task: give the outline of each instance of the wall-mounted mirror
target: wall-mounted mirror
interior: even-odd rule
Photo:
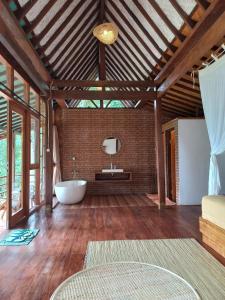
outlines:
[[[114,137],[109,137],[105,139],[104,140],[102,144],[103,149],[106,154],[113,155],[117,154],[120,151],[121,147],[121,142],[118,138]]]

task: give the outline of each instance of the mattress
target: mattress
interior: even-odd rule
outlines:
[[[224,229],[225,229],[225,196],[217,195],[219,196],[206,196],[202,198],[202,218],[207,220]]]

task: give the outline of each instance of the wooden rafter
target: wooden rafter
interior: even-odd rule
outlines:
[[[61,46],[72,36],[69,43],[65,45],[67,50],[71,45],[80,32],[78,30],[76,33],[76,29],[82,21],[86,18],[86,20],[84,23],[84,28],[86,28],[86,27],[89,22],[91,17],[97,13],[97,8],[92,11],[93,6],[93,2],[90,2],[90,3],[87,7],[82,13],[76,20],[75,22],[66,33],[58,42],[55,46],[51,48],[51,50],[48,55],[48,56],[44,58],[44,61],[45,63],[50,61],[51,57],[54,57],[57,52],[59,52],[58,56],[61,55],[62,51],[66,48]],[[57,50],[61,48],[63,50],[59,51]],[[75,35],[74,33],[75,31]]]
[[[74,60],[69,60],[69,58],[67,55],[66,57],[54,71],[55,77],[61,77],[63,73],[64,73],[70,69],[70,70],[75,67],[78,67],[81,61],[81,60],[86,54],[91,47],[95,47],[93,39],[89,39],[85,45],[85,46],[77,49],[79,49],[76,53],[75,51],[76,57]],[[68,59],[66,62],[66,58]]]
[[[32,0],[34,1],[29,1],[23,6],[17,10],[15,14],[17,18],[19,21],[23,19],[26,15],[38,1],[39,0]]]
[[[193,30],[192,34],[188,37],[175,54],[160,73],[156,77],[156,82],[161,82],[165,80],[160,86],[158,90],[159,90],[161,96],[178,80],[189,70],[190,70],[195,63],[201,59],[201,57],[205,55],[206,49],[212,48],[218,41],[222,39],[225,33],[224,25],[225,23],[225,1],[215,0],[208,8],[204,17],[202,21],[197,24]]]
[[[152,36],[150,34],[146,28],[144,27],[142,23],[130,8],[128,4],[123,0],[120,0],[122,4],[128,13],[132,18],[150,42],[158,52],[164,59],[167,62],[169,60],[170,56],[163,51],[159,46]],[[160,67],[164,67],[164,63],[154,55],[155,56],[152,56],[154,60],[158,63]]]
[[[196,0],[196,1],[199,5],[201,7],[206,10],[209,6],[210,5],[208,1],[206,0]]]
[[[49,22],[45,28],[36,36],[34,36],[31,40],[35,48],[39,45],[40,42],[46,35],[51,29],[61,16],[67,9],[73,1],[74,0],[67,0],[61,8]]]
[[[112,46],[112,49],[114,49],[118,52],[116,53],[120,53],[120,56],[124,58],[124,61],[126,61],[133,66],[135,73],[137,73],[138,72],[141,76],[142,79],[139,80],[141,80],[146,78],[148,73],[150,72],[146,72],[146,74],[144,74],[142,70],[141,70],[139,65],[132,59],[129,59],[127,55],[125,54],[124,49],[121,44],[117,43]],[[138,79],[139,74],[138,76],[136,76]],[[117,49],[119,50],[116,50]]]
[[[62,79],[66,79],[69,74],[70,74],[73,69],[76,70],[73,72],[75,72],[82,67],[84,62],[88,62],[87,58],[94,54],[96,57],[97,55],[96,53],[97,49],[97,45],[96,41],[95,41],[86,53],[85,56],[82,57],[82,60],[81,58],[79,62],[78,60],[74,61],[71,65],[61,76]]]
[[[196,25],[196,23],[182,8],[177,1],[178,0],[170,0],[171,3],[177,12],[183,20],[187,26],[191,29]]]
[[[116,56],[119,63],[120,61],[120,65],[123,66],[123,69],[126,70],[127,73],[132,74],[136,79],[141,80],[145,79],[146,77],[139,69],[135,64],[133,61],[129,61],[129,60],[123,52],[118,46],[114,45],[111,45],[113,46],[109,49],[106,50],[111,53],[114,57],[116,53]],[[141,74],[141,78],[140,76],[139,74]]]
[[[148,0],[152,7],[153,7],[160,17],[165,23],[174,34],[178,40],[179,39],[182,43],[184,41],[185,37],[172,23],[167,16],[163,11],[155,0]]]
[[[117,12],[123,21],[130,30],[134,36],[138,39],[141,44],[153,59],[160,67],[164,66],[164,64],[160,62],[160,61],[157,56],[156,56],[152,50],[139,33],[136,31],[134,27],[126,16],[126,15],[121,12],[121,11],[117,9]],[[123,0],[119,0],[123,2],[122,3],[125,9],[129,9],[129,8]],[[114,7],[115,5],[112,1],[111,5]],[[126,10],[129,12],[130,12],[130,10]]]
[[[80,0],[73,10],[72,11],[62,23],[58,28],[51,36],[45,44],[40,48],[38,50],[40,54],[40,55],[44,55],[44,53],[54,41],[60,34],[68,24],[75,16],[84,3],[82,0]]]
[[[174,52],[178,49],[171,43],[170,43],[166,37],[152,19],[151,17],[143,7],[139,0],[134,0],[135,5],[136,5],[142,14],[149,24],[154,30],[161,39],[165,44],[168,48],[169,49],[173,52]]]
[[[15,17],[13,17],[6,4],[4,0],[2,0],[0,6],[0,42],[21,66],[28,75],[33,80],[40,90],[44,91],[44,87],[45,87],[44,83],[50,80],[49,74],[41,63],[40,59],[35,52],[30,42],[26,38],[24,33],[16,21]]]
[[[137,38],[142,45],[149,54],[150,56],[154,58],[155,56],[151,49],[149,47],[139,34],[136,31],[125,15],[121,12],[115,4],[116,3],[112,2],[110,4],[126,25],[131,31],[133,35]],[[137,45],[126,31],[127,30],[123,30],[123,32],[129,40],[130,43],[137,49],[138,53],[142,53]],[[145,61],[148,61],[148,65],[149,64],[151,69],[156,73],[157,73],[157,68],[148,60],[146,58],[145,54],[143,54]],[[107,9],[107,12],[113,20],[112,14]],[[119,22],[118,25],[120,24]],[[120,28],[121,30],[121,27]]]
[[[105,57],[105,45],[99,41],[98,40],[99,50],[99,79],[101,80],[105,80],[106,78],[106,74]],[[99,24],[102,24],[104,22],[105,18],[105,0],[100,0],[99,6],[100,4],[99,15]]]
[[[84,48],[85,50],[87,45],[89,45],[89,48],[92,42],[93,44],[93,39],[90,35],[89,31],[93,28],[94,24],[96,24],[96,22],[95,20],[89,24],[87,28],[82,35],[81,38],[83,42],[81,43],[79,42],[74,45],[69,52],[65,57],[56,68],[57,62],[58,60],[56,59],[52,64],[53,69],[55,66],[54,72],[55,74],[59,74],[62,73],[63,70],[68,68],[71,64],[71,60],[75,57],[77,58],[80,54],[81,52],[84,53]]]
[[[51,8],[56,2],[56,0],[50,0],[44,7],[34,20],[32,22],[29,27],[25,28],[25,32],[26,34],[30,34],[37,26],[42,20]],[[30,2],[32,2],[31,0]],[[29,1],[28,2],[29,4]]]

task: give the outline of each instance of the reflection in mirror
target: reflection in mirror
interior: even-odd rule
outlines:
[[[119,152],[121,147],[121,143],[119,139],[114,137],[109,137],[104,140],[102,145],[105,153],[110,155],[114,155],[118,153]]]

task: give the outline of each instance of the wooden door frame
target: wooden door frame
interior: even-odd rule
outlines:
[[[15,226],[20,221],[27,217],[27,192],[26,159],[27,151],[26,142],[28,138],[27,135],[27,130],[26,126],[27,120],[27,111],[17,104],[12,101],[9,101],[8,106],[8,183],[7,208],[8,206],[7,213],[7,228],[11,228]],[[22,160],[23,158],[22,167],[22,179],[23,177],[22,184],[22,209],[21,209],[13,215],[12,214],[12,162],[13,164],[12,153],[13,149],[12,144],[13,140],[12,131],[12,112],[15,112],[21,115],[23,119],[23,126],[22,124],[23,131]]]
[[[170,144],[171,134],[172,131],[176,131],[176,128],[174,127],[170,127],[172,128],[165,129],[164,132],[165,137],[164,144],[165,165],[166,166],[165,168],[166,186],[166,194],[169,199],[176,202],[176,199],[173,199],[172,191],[172,187],[171,170],[171,148]],[[176,174],[176,165],[175,167],[175,176]],[[176,152],[175,155],[176,157]],[[175,142],[176,144],[176,141]]]

